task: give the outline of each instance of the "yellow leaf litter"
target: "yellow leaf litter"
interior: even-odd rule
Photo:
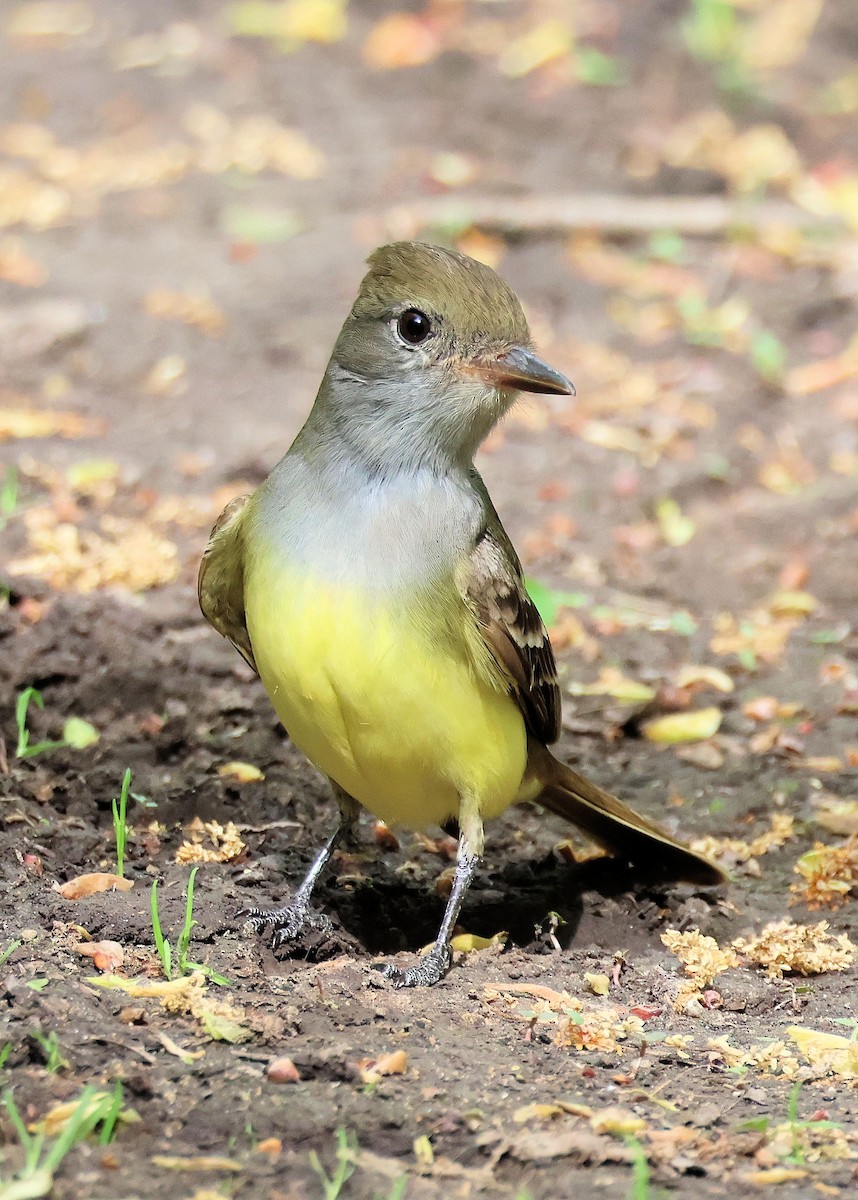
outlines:
[[[770,827],[749,841],[735,838],[720,838],[709,835],[697,839],[690,845],[693,850],[707,857],[721,861],[728,859],[740,864],[766,854],[782,846],[793,837],[794,819],[791,814],[776,812],[770,815]]]
[[[99,531],[86,530],[60,519],[55,510],[47,506],[27,510],[23,518],[34,553],[9,563],[9,571],[15,575],[31,575],[46,579],[56,589],[88,593],[101,588],[115,586],[138,592],[170,582],[177,576],[179,568],[178,553],[175,544],[158,534],[144,521],[108,515],[101,517]]]
[[[185,829],[187,836],[176,853],[176,862],[183,864],[220,863],[234,861],[244,852],[245,845],[235,824],[231,820],[225,826],[216,821],[204,822],[196,816]],[[203,844],[207,838],[212,845]]]
[[[818,842],[796,862],[794,871],[801,876],[804,882],[791,884],[791,890],[811,909],[827,908],[834,909],[843,905],[854,887],[858,884],[858,835],[853,835],[845,842],[838,846],[828,845]]]
[[[768,924],[756,937],[735,939],[728,948],[722,949],[713,938],[703,935],[696,929],[686,931],[668,930],[660,936],[663,944],[680,959],[691,982],[681,989],[675,1001],[676,1011],[681,1011],[725,970],[748,962],[767,968],[771,978],[781,978],[786,971],[806,975],[845,970],[853,964],[856,948],[846,935],[833,936],[828,932],[828,923],[824,921],[814,926],[797,925],[788,920]]]
[[[90,977],[86,982],[103,988],[120,990],[135,998],[158,998],[166,1011],[179,1015],[190,1015],[197,1019],[211,1038],[236,1043],[249,1040],[253,1034],[241,1023],[246,1017],[244,1010],[222,997],[212,997],[207,993],[205,976],[201,971],[171,980],[133,980],[118,976]]]

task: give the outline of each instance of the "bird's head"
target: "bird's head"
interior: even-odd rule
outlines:
[[[491,268],[463,254],[422,243],[401,241],[376,250],[369,259],[369,268],[333,351],[324,403],[335,406],[338,423],[371,423],[378,436],[408,451],[409,458],[417,460],[431,448],[456,461],[470,460],[481,441],[522,391],[574,396],[573,385],[534,353],[526,319],[515,293]]]

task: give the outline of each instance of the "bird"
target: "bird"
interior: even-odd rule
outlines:
[[[381,965],[395,987],[434,986],[452,966],[451,940],[465,894],[484,854],[484,825],[516,802],[529,801],[562,816],[627,864],[658,869],[665,879],[714,887],[725,880],[721,869],[555,757],[548,748],[561,734],[561,704],[555,659],[544,623],[524,584],[522,566],[473,460],[477,449],[522,392],[574,397],[571,381],[537,355],[520,300],[492,268],[457,251],[421,242],[396,242],[376,249],[339,335],[308,418],[286,453],[254,493],[230,501],[213,528],[201,561],[198,592],[202,613],[256,671],[290,740],[329,779],[340,819],[288,902],[272,909],[253,907],[243,913],[254,931],[271,930],[275,946],[331,924],[311,903],[315,886],[340,840],[352,837],[362,808],[394,829],[458,828],[455,874],[437,937],[428,952],[410,966]]]

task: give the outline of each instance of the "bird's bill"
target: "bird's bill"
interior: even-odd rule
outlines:
[[[496,388],[559,395],[575,395],[575,388],[567,378],[549,365],[532,351],[524,347],[514,346],[489,361],[484,360],[474,365],[476,372],[483,380]]]

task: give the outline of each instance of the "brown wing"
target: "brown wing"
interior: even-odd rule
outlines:
[[[211,625],[231,642],[255,672],[257,669],[247,628],[244,604],[244,585],[243,570],[244,552],[242,525],[249,496],[245,495],[232,500],[222,512],[211,532],[200,566],[198,581],[198,593],[201,610]]]
[[[541,617],[525,589],[519,560],[498,518],[492,511],[492,519],[475,544],[460,583],[466,601],[475,615],[483,641],[508,683],[509,689],[521,708],[530,731],[545,745],[556,741],[560,732],[560,697],[553,651]]]

